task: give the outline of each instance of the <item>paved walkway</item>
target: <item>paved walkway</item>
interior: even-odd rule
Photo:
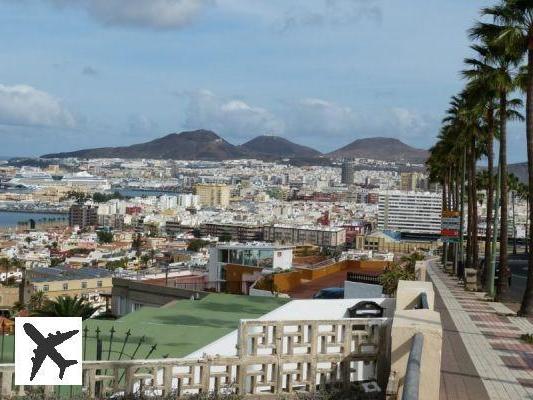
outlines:
[[[533,399],[533,345],[520,341],[520,335],[524,333],[533,333],[533,325],[525,318],[513,317],[514,313],[503,304],[484,301],[482,293],[466,292],[456,279],[443,272],[435,263],[429,266],[428,273],[436,288],[436,306],[441,312],[444,331],[444,336],[441,372],[441,399],[457,400],[498,399]]]

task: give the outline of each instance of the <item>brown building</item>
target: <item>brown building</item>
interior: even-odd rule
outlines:
[[[259,241],[263,241],[263,226],[257,225],[235,224],[209,223],[201,225],[200,229],[202,236],[210,236],[219,237],[229,235],[232,239],[240,242]]]
[[[75,204],[70,207],[69,212],[69,226],[79,226],[81,230],[89,227],[98,225],[98,206],[92,205],[79,204]]]

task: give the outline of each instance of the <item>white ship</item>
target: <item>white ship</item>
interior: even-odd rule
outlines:
[[[111,189],[111,186],[107,179],[97,176],[92,175],[87,172],[86,171],[65,175],[61,182],[69,186],[82,187],[99,190],[107,190]]]
[[[41,170],[40,168],[35,167],[31,167],[23,166],[19,171],[13,178],[5,183],[6,186],[11,187],[15,187],[36,188],[42,186],[48,186],[54,182],[54,180],[50,174]]]

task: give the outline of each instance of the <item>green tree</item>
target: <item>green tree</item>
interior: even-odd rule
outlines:
[[[45,292],[41,290],[36,292],[32,293],[28,302],[28,309],[31,311],[40,310],[48,299]]]
[[[102,231],[97,231],[97,239],[100,244],[103,244],[112,243],[114,239],[114,236],[112,232],[106,231],[104,231],[100,230]]]
[[[143,254],[139,259],[141,266],[142,269],[146,269],[147,268],[149,263],[151,259],[151,258],[150,254]]]
[[[415,276],[414,271],[412,271],[408,268],[408,264],[403,265],[401,264],[393,263],[385,268],[384,272],[380,275],[379,279],[380,283],[383,287],[383,293],[390,295],[394,295],[396,293],[399,281],[402,280],[415,280]]]
[[[500,195],[501,215],[499,271],[496,297],[500,298],[508,288],[509,269],[508,264],[508,208],[509,192],[507,158],[507,122],[510,118],[510,111],[513,105],[508,96],[517,88],[516,73],[520,58],[513,48],[497,44],[496,41],[502,30],[497,25],[479,22],[470,31],[472,39],[476,39],[489,46],[490,50],[488,54],[493,68],[490,75],[493,88],[497,95],[499,129],[499,162],[501,178],[500,183]],[[493,13],[486,8],[483,12],[487,15]]]
[[[1,259],[0,257],[0,268],[2,268],[4,270],[6,279],[4,280],[7,280],[7,278],[11,265],[10,259],[6,257],[2,257]]]
[[[197,252],[207,245],[207,242],[203,240],[199,239],[194,239],[189,242],[187,248],[188,251]]]
[[[120,268],[124,269],[127,267],[128,259],[125,257],[118,260],[115,260],[107,262],[105,266],[106,269],[113,271],[118,268]]]
[[[54,317],[80,317],[85,320],[91,317],[99,308],[93,305],[85,299],[75,296],[74,297],[68,296],[61,296],[55,299],[44,301],[41,307],[34,310],[33,313],[35,316]]]
[[[135,250],[137,257],[138,255],[139,257],[143,242],[142,237],[140,233],[137,233],[134,237],[132,241],[132,250]]]

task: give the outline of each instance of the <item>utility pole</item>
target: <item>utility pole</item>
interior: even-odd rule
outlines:
[[[497,188],[494,204],[494,228],[493,233],[491,254],[490,259],[490,264],[487,259],[488,270],[487,291],[489,297],[494,298],[495,294],[495,281],[497,245],[498,241],[498,224],[500,196],[501,170],[501,167],[502,166],[498,165],[497,184],[496,188]]]

